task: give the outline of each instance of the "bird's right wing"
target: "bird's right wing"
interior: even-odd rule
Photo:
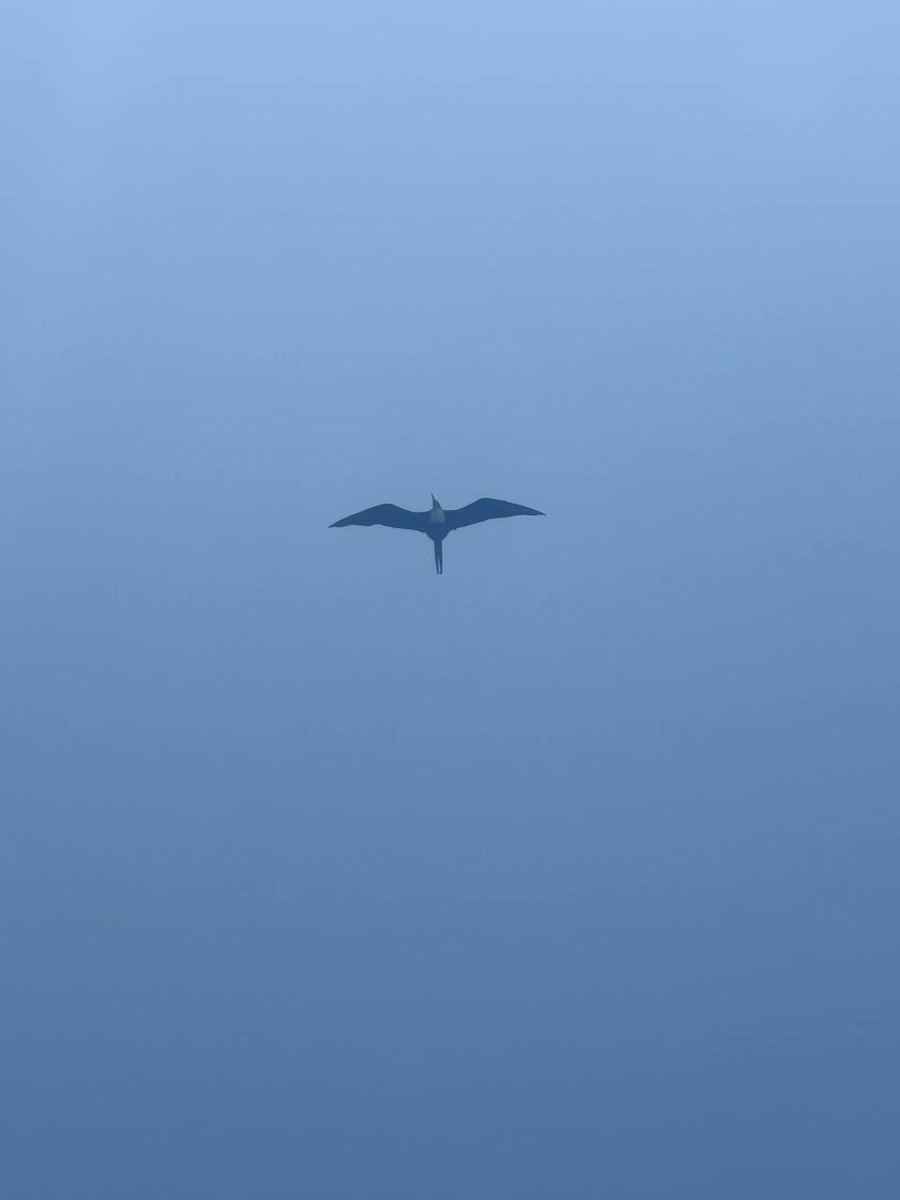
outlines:
[[[481,498],[462,508],[446,511],[446,527],[451,530],[493,519],[522,515],[545,515],[538,510],[511,502],[489,498]]]
[[[363,526],[380,525],[396,528],[425,532],[429,516],[429,512],[414,512],[392,504],[381,504],[348,516],[333,523],[330,528],[352,525],[359,525]]]

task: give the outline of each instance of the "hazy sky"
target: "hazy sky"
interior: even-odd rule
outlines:
[[[885,3],[476,2],[61,0],[16,6],[3,17],[2,394],[0,401],[0,771],[0,1159],[9,1200],[372,1200],[841,1200],[897,1196],[900,1033],[898,654],[899,11]],[[327,529],[332,520],[382,500],[424,509],[432,491],[451,508],[490,494],[546,510],[545,519],[495,522],[450,536],[441,579],[422,536],[386,529]]]

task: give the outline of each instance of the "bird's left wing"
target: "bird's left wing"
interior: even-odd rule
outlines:
[[[392,504],[381,504],[348,516],[331,524],[331,528],[352,525],[372,526],[377,524],[396,528],[413,530],[424,532],[429,513],[411,511]]]
[[[445,516],[447,528],[451,530],[496,518],[501,518],[519,515],[546,515],[538,510],[506,501],[489,498],[481,498],[462,508],[454,510],[446,510]]]

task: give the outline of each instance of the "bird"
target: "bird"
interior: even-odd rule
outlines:
[[[436,574],[443,574],[443,558],[442,543],[446,536],[454,530],[492,519],[522,515],[541,516],[546,514],[533,508],[493,498],[481,498],[459,509],[444,509],[432,493],[432,508],[423,512],[411,511],[390,503],[380,504],[350,515],[333,523],[329,529],[353,525],[369,526],[378,525],[417,531],[426,534],[433,542]]]

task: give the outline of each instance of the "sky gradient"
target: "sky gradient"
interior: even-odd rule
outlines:
[[[898,653],[898,74],[899,15],[876,3],[416,4],[67,0],[4,15],[7,186],[2,197],[0,492],[2,762],[0,766],[0,1084],[4,1188],[13,1200],[268,1198],[731,1200],[894,1198],[900,1166],[895,1117],[900,1045]],[[426,509],[432,490],[447,508],[494,495],[546,511],[541,521],[498,521],[449,536],[440,579],[424,537],[390,529],[327,529],[338,517],[382,501]]]

